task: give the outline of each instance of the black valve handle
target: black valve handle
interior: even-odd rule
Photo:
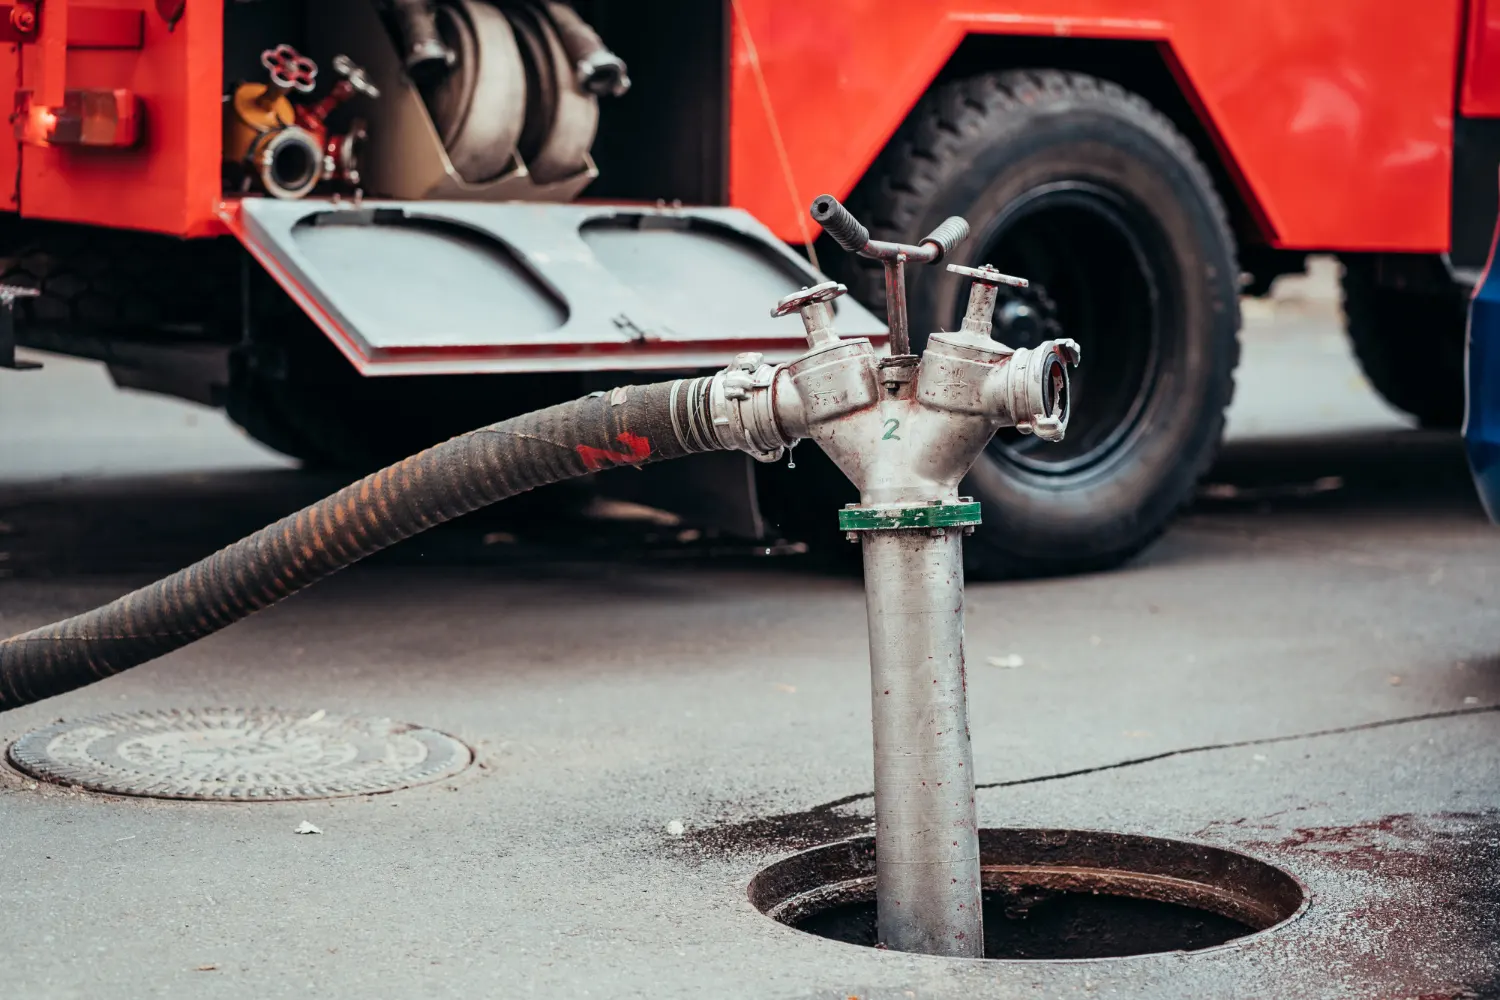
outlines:
[[[810,212],[811,216],[834,240],[843,249],[852,253],[859,253],[870,241],[869,231],[832,195],[824,194],[814,199]]]

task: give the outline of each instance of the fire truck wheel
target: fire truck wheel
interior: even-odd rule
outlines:
[[[351,452],[347,442],[330,440],[330,422],[309,411],[310,394],[292,392],[282,379],[267,377],[247,367],[241,357],[232,358],[231,381],[225,402],[227,415],[248,435],[266,447],[299,461],[308,468],[343,468],[360,469],[378,467],[378,460],[361,449]]]
[[[983,523],[966,547],[970,575],[985,579],[1101,570],[1121,563],[1152,542],[1191,495],[1218,448],[1238,357],[1239,316],[1235,243],[1214,183],[1189,142],[1145,100],[1108,82],[1068,72],[1028,71],[981,75],[945,85],[928,94],[849,201],[851,210],[870,225],[873,238],[913,242],[952,214],[967,218],[973,235],[954,255],[955,264],[987,264],[1031,280],[1031,288],[1001,295],[994,316],[994,339],[1018,348],[1062,335],[1080,343],[1083,363],[1073,374],[1075,408],[1065,442],[1052,444],[1008,430],[997,434],[962,485],[983,504]],[[926,331],[956,329],[964,311],[969,282],[941,267],[910,268],[909,305],[914,349]],[[836,254],[851,265],[845,279],[865,304],[883,310],[883,285],[878,265]]]
[[[576,373],[537,374],[522,376],[424,376],[369,378],[361,376],[310,321],[281,310],[265,321],[268,332],[253,344],[232,354],[225,408],[231,419],[260,443],[314,467],[364,473],[392,463],[470,429],[572,399],[583,393]]]
[[[1347,332],[1362,369],[1377,392],[1391,405],[1418,418],[1423,426],[1444,429],[1459,428],[1464,416],[1464,361],[1468,298],[1458,284],[1424,291],[1407,291],[1380,284],[1369,258],[1345,258],[1342,285]],[[1429,377],[1412,377],[1415,358],[1428,369]]]
[[[395,461],[451,436],[450,425],[434,426],[448,411],[430,405],[431,380],[364,379],[313,324],[299,313],[289,300],[276,296],[258,324],[264,331],[253,343],[232,353],[225,407],[229,417],[258,442],[311,466],[364,473]],[[470,415],[467,411],[455,417],[460,421]]]

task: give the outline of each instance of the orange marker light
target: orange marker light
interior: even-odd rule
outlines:
[[[66,145],[123,148],[134,146],[140,139],[143,112],[140,100],[132,91],[121,89],[66,90],[63,105],[59,107],[33,106],[31,90],[17,90],[15,110],[12,116],[16,139],[26,143],[41,146]]]

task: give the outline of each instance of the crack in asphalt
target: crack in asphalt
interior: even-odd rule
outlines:
[[[866,791],[838,798],[800,811],[725,822],[692,831],[687,838],[688,844],[699,852],[721,855],[757,851],[777,851],[832,842],[868,832],[871,820],[867,816],[836,812],[841,807],[872,799],[874,792]],[[1500,703],[1418,714],[1306,732],[1185,747],[1104,764],[1036,776],[977,784],[975,790],[1005,788],[1044,783],[1133,767],[1181,756],[1321,738],[1421,722],[1500,712]]]
[[[1130,767],[1175,757],[1215,751],[1276,744],[1339,735],[1419,722],[1495,712],[1500,712],[1500,705],[1487,705],[1400,717],[1301,733],[1201,745],[1171,750],[1101,765],[1045,775],[1004,781],[976,784],[976,790],[1012,787],[1047,782]]]
[[[1340,735],[1426,721],[1500,712],[1500,704],[1454,709],[1393,718],[1345,726],[1285,735],[1191,746],[1089,767],[1023,778],[975,784],[976,790],[1007,788],[1055,781],[1137,766],[1171,758],[1209,752],[1275,744]],[[861,792],[815,806],[810,811],[826,811],[874,797],[872,792]]]

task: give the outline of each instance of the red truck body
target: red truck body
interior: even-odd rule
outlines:
[[[1500,4],[1490,0],[1432,0],[1417,7],[1402,0],[1238,0],[1209,4],[1188,0],[931,0],[824,0],[815,6],[771,0],[739,0],[734,4],[729,123],[729,201],[751,211],[783,239],[800,242],[808,236],[804,204],[818,191],[847,195],[916,101],[969,36],[1134,40],[1155,45],[1213,139],[1265,241],[1271,246],[1295,249],[1445,251],[1449,241],[1455,111],[1477,117],[1500,115]],[[21,43],[13,29],[0,51],[0,77],[36,89],[56,70],[58,13],[66,11],[66,86],[128,88],[144,99],[148,124],[142,148],[120,152],[0,145],[0,202],[30,217],[198,236],[222,232],[220,183],[222,6],[193,1],[173,30],[140,0],[44,0],[35,42]]]
[[[1142,550],[1192,497],[1219,444],[1238,355],[1239,295],[1260,295],[1314,251],[1341,255],[1349,336],[1366,375],[1385,399],[1429,426],[1456,426],[1462,407],[1464,294],[1484,262],[1496,218],[1500,141],[1500,0],[638,0],[28,0],[1,5],[0,90],[22,139],[0,142],[0,280],[35,294],[0,319],[0,365],[16,345],[100,359],[119,383],[218,405],[259,441],[307,461],[367,463],[492,418],[499,398],[516,413],[596,388],[605,374],[710,370],[743,351],[786,362],[806,349],[798,324],[768,318],[777,298],[832,275],[852,293],[840,303],[839,332],[884,344],[882,279],[817,236],[806,207],[822,193],[846,200],[879,240],[911,243],[952,214],[974,227],[958,263],[990,263],[1032,282],[995,306],[994,338],[1014,348],[1065,335],[1084,348],[1068,442],[1046,449],[1002,433],[965,483],[1000,530],[974,542],[969,570],[999,576],[1107,568]],[[276,124],[275,51],[377,82],[341,108],[340,138],[369,143],[356,172],[316,171],[306,190],[281,188],[254,144],[305,130]],[[448,62],[444,87],[480,64],[516,73],[445,120],[401,16],[467,27],[470,59]],[[759,534],[758,496],[787,531],[816,534],[828,519],[797,524],[802,511],[852,498],[835,470],[821,487],[762,469],[708,475],[747,494],[738,523]],[[140,109],[141,133],[117,148],[34,142],[38,125],[82,91]],[[963,315],[963,294],[952,275],[932,267],[908,275],[914,346]],[[536,40],[542,23],[578,23],[635,81],[615,90],[592,89],[581,52]],[[535,120],[547,144],[581,121],[588,138],[560,174],[524,136]],[[469,122],[516,124],[517,137],[468,142]],[[468,177],[458,167],[473,154],[499,169]],[[1412,378],[1411,337],[1422,336],[1422,378]],[[305,161],[335,162],[320,138]]]
[[[1460,79],[1466,114],[1500,114],[1500,3],[1472,0],[1469,16],[1468,73],[1461,74],[1466,10],[1462,0],[1433,0],[1417,5],[1397,0],[1222,0],[1008,0],[988,3],[971,0],[827,0],[815,7],[764,0],[741,0],[732,89],[731,197],[789,241],[801,238],[801,204],[819,188],[847,195],[915,101],[969,36],[990,35],[1138,40],[1155,45],[1217,145],[1266,242],[1276,247],[1308,249],[1443,251],[1448,244],[1455,95]],[[745,37],[752,37],[799,195],[793,199],[776,164],[775,145]]]

